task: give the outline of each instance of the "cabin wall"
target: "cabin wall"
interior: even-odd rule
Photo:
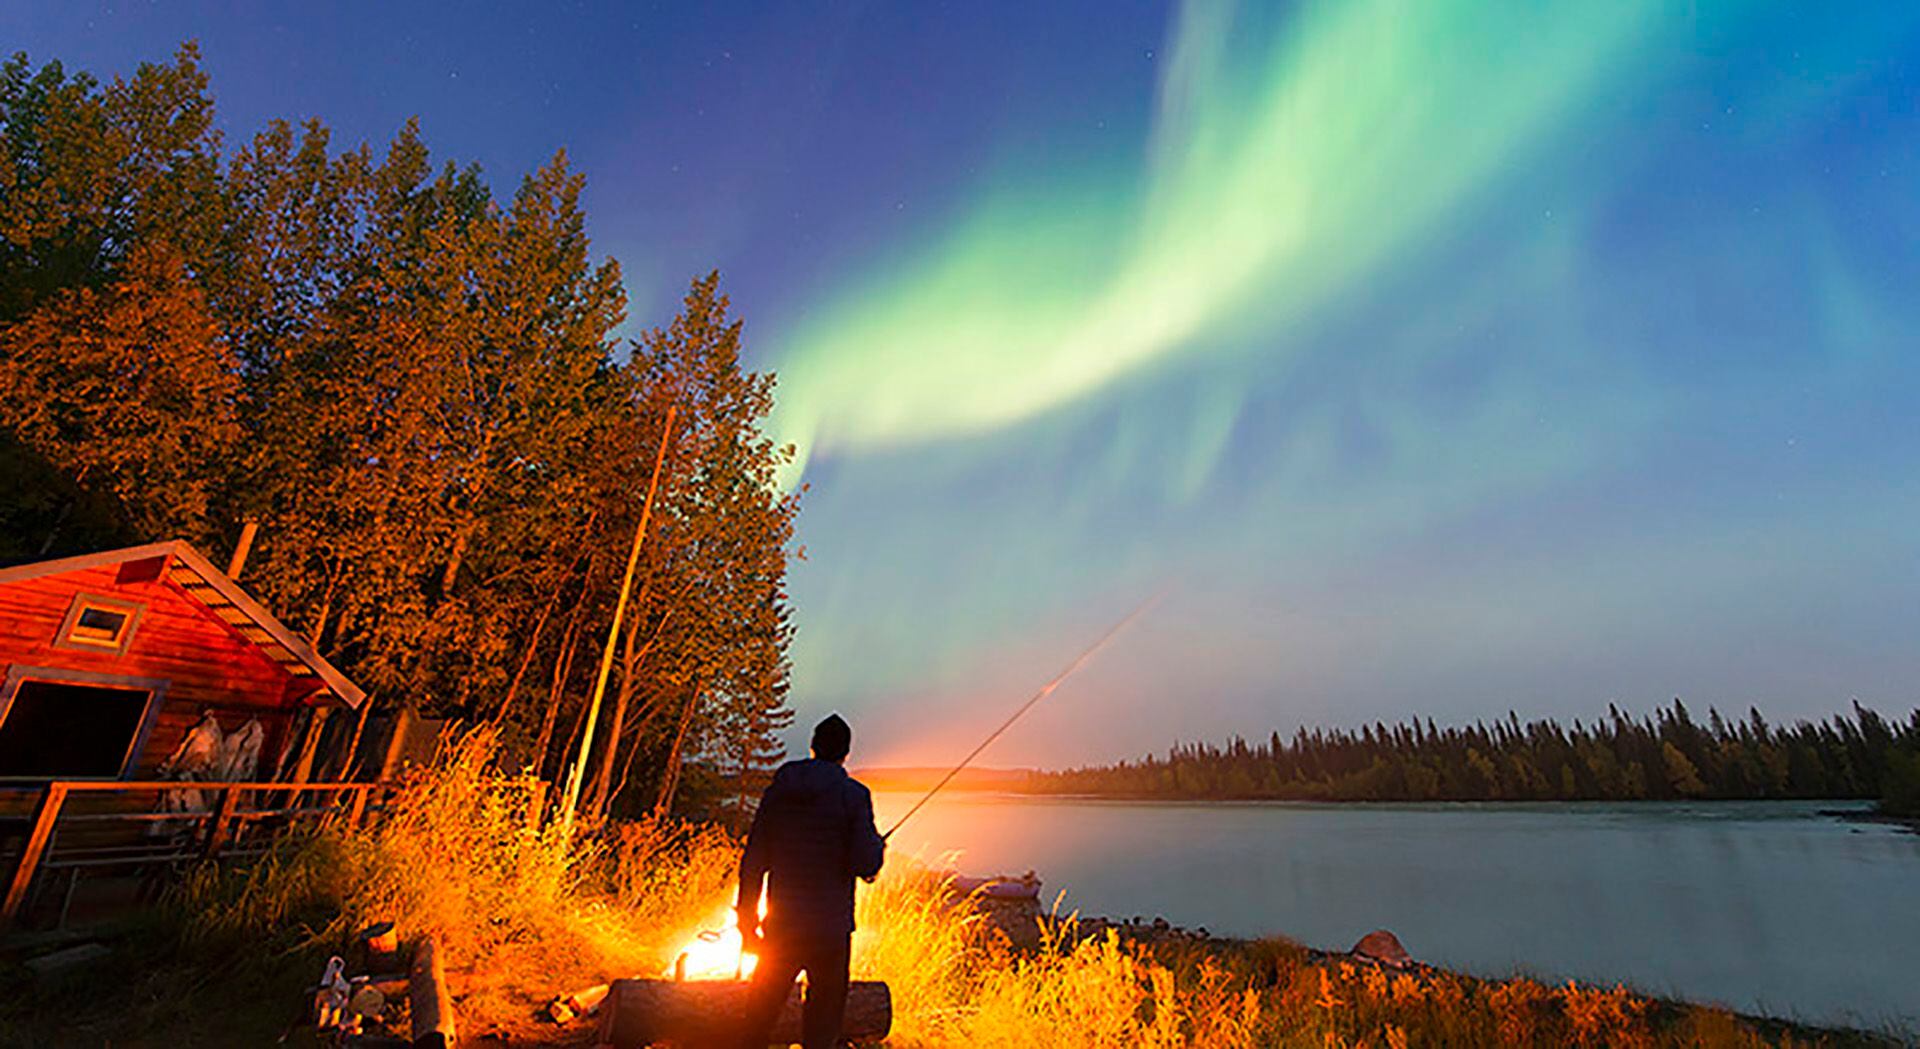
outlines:
[[[270,773],[296,705],[286,700],[290,675],[163,575],[143,582],[120,583],[122,565],[106,565],[0,585],[0,676],[13,666],[23,665],[165,681],[170,684],[132,770],[132,779],[150,778],[207,710],[212,710],[225,732],[235,730],[251,718],[258,718],[268,733],[262,751],[263,775]],[[127,650],[118,654],[57,647],[55,642],[75,595],[81,592],[143,605]]]

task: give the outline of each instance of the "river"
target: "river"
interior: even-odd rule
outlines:
[[[1118,917],[1153,916],[1235,938],[1280,934],[1311,946],[1344,950],[1372,928],[1390,928],[1419,960],[1484,977],[1526,973],[1551,981],[1576,979],[1817,1023],[1920,1030],[1920,834],[1823,816],[1818,811],[1861,804],[1792,802],[1334,805],[1279,803],[1154,803],[953,794],[937,798],[895,837],[890,854],[939,862],[951,852],[967,874],[1039,872],[1045,901],[1065,889],[1061,910]],[[911,804],[913,795],[875,794],[882,827]]]

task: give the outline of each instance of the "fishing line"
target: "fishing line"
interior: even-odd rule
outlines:
[[[1147,599],[1125,617],[1111,627],[1068,666],[1030,698],[954,767],[909,809],[882,837],[887,840],[975,758],[1034,706],[1053,692],[1058,686],[1088,663],[1102,648],[1132,622],[1160,600],[1166,593],[1162,590]]]

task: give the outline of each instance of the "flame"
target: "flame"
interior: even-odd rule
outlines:
[[[733,909],[729,907],[722,909],[709,928],[700,932],[686,944],[666,973],[669,977],[688,980],[731,980],[751,977],[758,957],[743,951],[743,941]],[[758,907],[761,918],[766,916],[766,902],[763,896]]]

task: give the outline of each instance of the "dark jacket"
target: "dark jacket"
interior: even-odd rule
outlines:
[[[884,843],[875,826],[870,792],[836,763],[810,758],[781,765],[762,798],[751,827],[740,868],[740,902],[756,899],[764,875],[767,887],[767,915],[763,924],[769,936],[847,935],[854,929],[854,878],[875,876],[883,863]]]

